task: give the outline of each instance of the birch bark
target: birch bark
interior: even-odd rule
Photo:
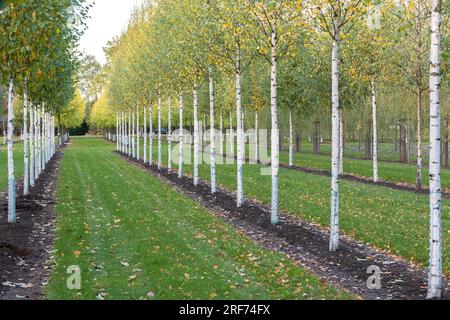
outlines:
[[[29,152],[30,156],[29,170],[30,180],[30,187],[35,187],[35,169],[34,138],[34,113],[33,111],[34,107],[31,103],[30,105],[30,109],[29,114],[30,118],[29,139],[29,144],[30,148]]]
[[[179,150],[178,154],[179,158],[178,165],[178,178],[181,179],[183,174],[183,145],[184,147],[183,138],[183,97],[182,93],[180,93],[179,100],[179,126],[180,130],[179,135]]]
[[[330,236],[329,251],[337,251],[339,244],[339,168],[339,117],[340,119],[339,112],[340,107],[339,104],[339,73],[338,69],[339,57],[339,35],[337,32],[333,40],[332,53],[332,152],[331,167],[332,165],[331,174],[331,208],[330,231]]]
[[[210,72],[209,81],[209,87],[210,109],[210,170],[211,190],[211,194],[216,194],[216,177],[215,154],[215,139],[214,116],[214,84],[213,79]]]
[[[14,173],[13,143],[14,131],[13,123],[14,119],[14,80],[11,76],[9,80],[8,101],[8,116],[7,139],[7,146],[8,168],[8,223],[16,223],[16,183]]]
[[[240,48],[237,49],[236,64],[236,93],[237,115],[237,207],[241,207],[244,202],[243,177],[243,141],[242,118],[242,112],[241,89],[241,57]]]
[[[279,137],[278,122],[277,99],[277,53],[276,49],[277,43],[277,35],[274,29],[272,30],[271,49],[271,126],[272,124],[271,133],[271,161],[272,185],[271,190],[272,194],[271,209],[271,223],[275,225],[279,223],[278,200],[278,181],[279,159]]]
[[[432,0],[431,27],[430,67],[430,76],[429,80],[430,94],[430,151],[429,174],[430,196],[430,253],[427,298],[440,298],[442,294],[442,214],[440,168],[440,83],[440,29],[441,19],[440,15],[441,5],[441,0]]]
[[[194,139],[194,157],[193,184],[196,186],[198,183],[198,175],[199,155],[199,133],[198,112],[198,97],[197,88],[197,84],[195,81],[194,86]]]
[[[158,104],[158,159],[157,166],[158,170],[161,170],[162,160],[162,144],[161,125],[161,119],[162,99],[161,94],[159,91]]]
[[[148,163],[147,162],[147,109],[145,105],[144,107],[144,118],[143,122],[144,138],[143,158],[144,164]]]
[[[171,95],[169,95],[168,100],[168,128],[167,132],[168,148],[168,172],[170,173],[172,170],[172,149],[171,130],[171,107],[172,109],[171,102]]]
[[[289,164],[287,164],[291,167],[294,165],[293,160],[294,151],[293,136],[293,131],[292,114],[292,110],[289,110]]]
[[[24,152],[24,181],[23,194],[28,196],[29,192],[29,164],[28,141],[28,123],[27,119],[28,111],[28,106],[27,83],[27,79],[24,80],[23,97],[23,130]]]
[[[372,150],[373,154],[373,178],[374,182],[378,182],[378,146],[377,125],[377,109],[376,90],[375,83],[372,79],[371,84],[372,101],[372,105],[373,137],[373,146]]]

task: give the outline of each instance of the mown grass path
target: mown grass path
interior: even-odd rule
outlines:
[[[294,299],[351,298],[351,295],[327,285],[308,272],[296,266],[282,255],[263,249],[202,208],[194,201],[174,191],[164,183],[125,162],[112,153],[114,145],[99,139],[81,138],[72,140],[72,145],[64,152],[57,196],[57,240],[54,254],[55,270],[46,289],[48,299],[210,299],[214,298],[233,299]],[[68,290],[66,286],[67,266],[79,265],[82,277],[81,290]]]

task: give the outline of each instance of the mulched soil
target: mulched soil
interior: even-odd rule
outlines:
[[[55,223],[54,210],[56,195],[56,186],[60,168],[60,163],[63,153],[57,152],[48,164],[38,180],[35,188],[31,188],[29,195],[23,197],[23,184],[21,180],[18,184],[17,193],[17,224],[7,224],[7,195],[3,193],[0,198],[0,300],[33,299],[44,299],[43,287],[46,283],[49,275],[49,267],[46,262],[51,259],[54,236],[54,229]]]
[[[193,186],[191,178],[186,176],[179,180],[176,172],[168,173],[166,169],[158,171],[156,167],[148,165],[120,153],[122,158],[150,172],[170,185],[176,190],[183,193],[202,204],[212,212],[244,233],[259,244],[269,249],[278,251],[285,254],[299,265],[308,269],[324,280],[358,295],[364,299],[424,299],[426,295],[427,277],[427,271],[404,260],[344,236],[342,238],[338,252],[330,253],[328,249],[328,231],[314,224],[285,213],[281,213],[280,225],[274,226],[270,223],[270,208],[247,198],[244,206],[237,208],[234,194],[222,188],[218,188],[218,192],[214,195],[210,195],[210,185],[202,180],[197,187]],[[368,289],[367,284],[368,279],[367,268],[373,265],[378,266],[381,270],[381,289]],[[444,278],[444,299],[450,299],[450,282]]]

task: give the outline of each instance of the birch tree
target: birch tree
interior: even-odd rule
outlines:
[[[430,155],[429,174],[430,196],[430,257],[428,279],[428,287],[427,298],[440,298],[442,294],[442,218],[441,185],[440,173],[441,169],[440,144],[440,123],[441,119],[440,114],[440,50],[441,0],[432,0],[431,15],[431,35],[430,58],[429,87],[430,85]]]
[[[339,244],[339,154],[340,148],[339,141],[340,115],[339,92],[339,50],[341,42],[342,34],[346,34],[352,27],[354,21],[361,17],[363,13],[361,9],[363,0],[351,0],[347,1],[339,0],[325,0],[319,2],[316,7],[317,17],[317,21],[321,29],[328,33],[332,41],[332,52],[331,56],[332,76],[332,139],[331,172],[331,202],[330,235],[329,251],[337,251]]]

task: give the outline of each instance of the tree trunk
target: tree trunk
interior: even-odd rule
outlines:
[[[141,135],[140,121],[139,108],[137,108],[136,113],[136,133],[137,137],[136,138],[136,158],[139,162],[140,158],[140,133]]]
[[[405,120],[403,119],[402,118],[399,122],[400,139],[399,143],[400,161],[403,162],[407,162],[408,160],[407,154],[406,137],[406,131]]]
[[[135,137],[136,139],[135,116],[135,111],[133,111],[132,114],[132,154],[133,158],[136,158],[136,142]]]
[[[183,124],[183,96],[180,90],[179,103],[179,126],[180,130],[179,137],[179,149],[178,174],[178,178],[181,179],[183,175]]]
[[[343,174],[344,172],[344,141],[345,137],[344,132],[344,123],[343,110],[341,107],[339,110],[339,174]]]
[[[421,88],[418,88],[417,93],[417,154],[416,177],[416,188],[420,190],[421,188],[422,190],[422,164],[423,160],[422,155],[422,120],[421,114],[422,104],[422,93]]]
[[[237,116],[237,207],[241,207],[244,202],[243,177],[243,165],[244,159],[243,140],[242,117],[241,92],[241,55],[240,48],[237,49],[236,64],[236,94]]]
[[[221,157],[223,157],[224,151],[224,146],[223,129],[224,129],[223,124],[223,117],[221,113],[220,115],[220,147],[220,153]]]
[[[339,36],[337,32],[333,40],[332,55],[332,143],[331,188],[332,192],[331,199],[330,232],[330,236],[329,251],[337,251],[339,244],[339,183],[338,185],[339,177],[339,125],[340,121],[339,90],[339,71],[338,67],[339,61]]]
[[[292,116],[292,112],[293,111],[289,110],[289,159],[288,164],[291,168],[294,164],[294,155],[293,136],[293,129]]]
[[[145,105],[144,107],[144,122],[143,120],[144,140],[143,157],[144,164],[148,163],[147,162],[147,109]]]
[[[162,121],[161,117],[162,101],[161,92],[159,89],[158,96],[158,157],[157,166],[158,170],[161,170],[162,160],[162,142],[161,125],[161,121]]]
[[[149,135],[150,133],[149,140],[149,165],[152,166],[153,164],[153,136],[154,138],[153,131],[153,106],[151,101],[150,100],[149,115]]]
[[[259,159],[259,121],[258,117],[259,115],[257,110],[255,113],[255,163],[258,163]]]
[[[216,194],[216,176],[215,153],[215,139],[214,106],[214,84],[213,79],[210,72],[209,79],[209,87],[210,109],[210,174],[211,190],[211,194]]]
[[[301,137],[299,133],[297,131],[296,134],[296,152],[299,153],[301,152]]]
[[[271,223],[275,225],[279,223],[278,200],[278,181],[279,159],[279,148],[278,144],[279,140],[278,119],[277,102],[277,53],[276,49],[277,43],[277,35],[274,29],[272,32],[271,67],[271,117],[272,121],[271,140],[271,157],[272,179],[272,185],[271,192],[272,190],[271,213]]]
[[[171,107],[172,109],[171,102],[171,95],[169,95],[168,100],[168,128],[167,132],[168,150],[168,172],[171,173],[172,169],[172,152],[171,147],[172,149],[171,132]]]
[[[132,152],[132,148],[131,135],[132,135],[131,128],[131,113],[128,113],[128,145],[128,156],[131,156]]]
[[[365,159],[367,160],[371,160],[372,158],[372,130],[370,120],[367,124],[365,142]]]
[[[372,149],[373,153],[373,178],[374,182],[378,182],[378,145],[377,124],[377,110],[376,89],[375,84],[373,80],[371,81],[372,103],[372,119],[373,125],[372,123],[373,133],[373,145]]]
[[[8,133],[7,140],[8,148],[7,146],[8,168],[8,223],[16,223],[16,184],[14,172],[13,142],[14,134],[14,129],[13,125],[14,117],[14,80],[12,76],[9,79],[8,104]]]
[[[430,66],[430,151],[429,171],[430,201],[430,255],[427,298],[440,298],[442,294],[442,216],[441,188],[440,171],[440,90],[440,23],[440,9],[441,5],[440,0],[432,0],[431,29]]]
[[[320,152],[320,121],[315,121],[314,123],[315,127],[313,139],[313,153],[315,154],[319,154]]]
[[[28,146],[28,124],[27,120],[28,110],[28,106],[27,85],[27,81],[25,78],[24,82],[23,95],[23,130],[24,152],[24,181],[23,194],[28,196],[29,192],[29,169]]]
[[[232,115],[230,111],[229,118],[229,132],[227,136],[228,140],[228,145],[227,143],[228,148],[226,158],[226,163],[229,164],[234,164],[234,135],[233,128]]]
[[[361,148],[362,144],[362,129],[358,124],[358,151],[361,151],[362,147]]]
[[[193,179],[193,183],[196,187],[198,183],[198,176],[199,154],[199,133],[198,112],[198,101],[197,84],[195,81],[194,86],[194,158]]]
[[[33,111],[34,107],[31,103],[30,105],[30,109],[29,114],[30,118],[29,139],[30,152],[29,153],[30,157],[29,170],[30,185],[31,187],[35,187],[35,163],[34,136],[34,113]]]

